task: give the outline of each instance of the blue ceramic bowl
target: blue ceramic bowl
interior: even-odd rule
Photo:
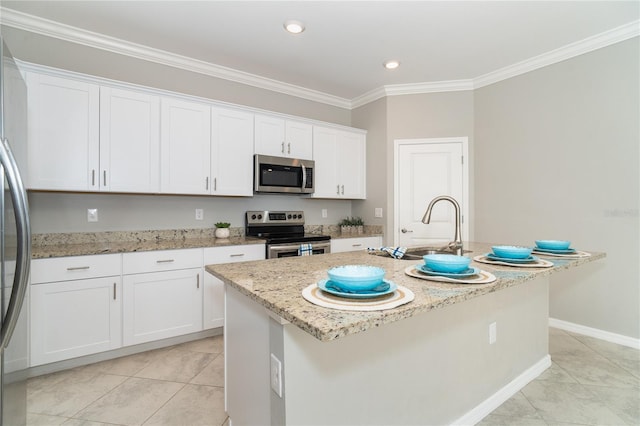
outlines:
[[[385,274],[385,270],[378,267],[362,265],[346,265],[329,269],[328,272],[329,279],[343,289],[352,291],[365,290],[370,290],[378,286],[383,280]]]
[[[503,245],[499,246],[493,246],[492,249],[495,255],[499,257],[505,258],[518,259],[523,259],[527,258],[531,255],[532,249],[528,247],[514,246],[508,246]]]
[[[471,259],[467,257],[450,254],[431,254],[423,256],[423,259],[426,267],[436,272],[453,273],[458,273],[467,270],[471,261]]]
[[[566,250],[570,248],[571,242],[562,240],[536,240],[535,243],[538,248],[550,250]]]

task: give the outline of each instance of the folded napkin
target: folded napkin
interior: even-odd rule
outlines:
[[[406,252],[406,247],[382,247],[378,248],[368,248],[367,250],[371,252],[372,251],[382,251],[387,253],[392,257],[398,259],[402,258]]]
[[[310,244],[300,244],[300,246],[298,250],[298,255],[301,256],[309,256],[313,254],[312,245]]]

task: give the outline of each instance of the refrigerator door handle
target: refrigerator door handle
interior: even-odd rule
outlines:
[[[11,151],[7,140],[3,139],[0,144],[0,162],[4,170],[13,204],[16,223],[17,238],[16,267],[11,295],[7,309],[7,313],[0,330],[0,352],[7,346],[15,328],[21,310],[27,287],[30,269],[31,251],[31,245],[30,241],[31,235],[28,210],[27,195],[14,157]]]

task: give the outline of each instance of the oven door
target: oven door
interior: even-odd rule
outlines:
[[[270,259],[286,257],[295,257],[299,256],[299,250],[301,243],[285,243],[281,244],[271,244],[267,245],[267,259]],[[316,242],[310,243],[312,247],[312,251],[313,255],[320,254],[330,253],[330,241],[323,241],[321,242]]]

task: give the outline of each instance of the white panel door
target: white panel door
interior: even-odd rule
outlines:
[[[279,118],[260,115],[255,115],[255,153],[258,154],[282,157],[286,155],[285,140],[285,129],[284,120]]]
[[[254,139],[254,119],[253,114],[240,111],[218,108],[212,108],[211,113],[211,153],[212,177],[211,194],[216,195],[247,196],[253,196],[253,161]]]
[[[161,103],[161,192],[179,194],[200,194],[205,195],[210,193],[210,160],[211,130],[210,125],[211,111],[208,105],[167,98],[162,98]]]
[[[203,280],[201,268],[131,275],[124,275],[123,280],[123,345],[131,345],[196,332],[202,330],[202,294]]]
[[[345,198],[356,199],[362,199],[366,198],[365,187],[366,174],[365,167],[366,156],[364,135],[355,133],[343,132],[338,132],[338,154],[336,160],[338,167],[338,182],[340,185],[340,195]]]
[[[98,190],[99,144],[99,87],[92,84],[32,73],[27,74],[28,97],[28,154],[29,170],[28,184],[31,189],[88,191]]]
[[[286,156],[293,158],[313,160],[313,126],[310,124],[292,121],[286,121],[285,126],[285,140]]]
[[[396,165],[398,179],[397,186],[397,210],[396,215],[398,226],[397,234],[399,238],[397,244],[401,246],[430,245],[430,244],[453,241],[455,232],[455,217],[453,205],[448,202],[439,202],[433,209],[430,224],[423,224],[422,219],[430,201],[439,195],[448,195],[456,199],[462,207],[463,203],[463,143],[453,143],[406,143],[398,146]]]
[[[31,285],[31,365],[33,366],[115,349],[121,346],[121,276]]]
[[[158,193],[160,187],[160,148],[159,137],[160,109],[158,97],[131,91],[101,87],[100,94],[100,190],[105,191]]]
[[[338,174],[338,164],[336,160],[338,147],[337,130],[315,126],[313,128],[313,156],[315,164],[314,179],[315,190],[312,197],[317,198],[340,198],[340,189],[337,178]]]

